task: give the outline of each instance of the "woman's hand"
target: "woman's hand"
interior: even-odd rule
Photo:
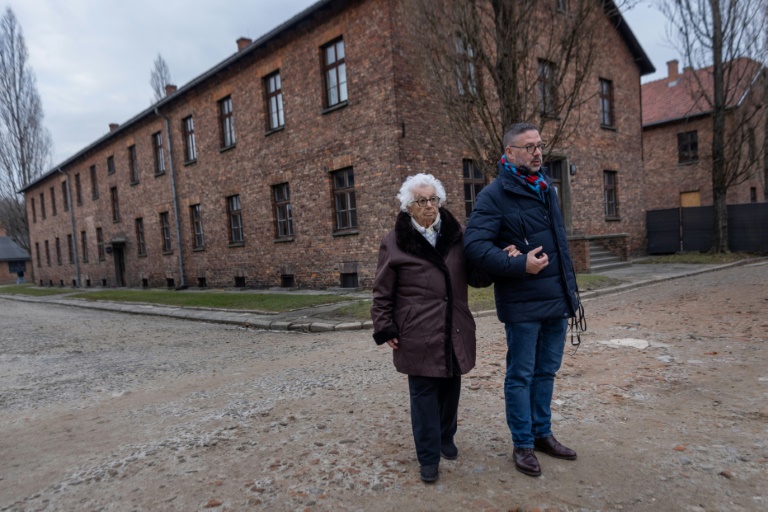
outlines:
[[[399,340],[396,338],[392,338],[394,339],[387,340],[387,342],[386,342],[391,348],[396,350],[399,349],[398,343],[399,345]]]
[[[507,252],[509,257],[514,257],[518,256],[522,253],[517,249],[515,245],[510,245],[502,249],[506,252]]]

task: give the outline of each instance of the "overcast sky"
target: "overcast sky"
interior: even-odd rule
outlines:
[[[236,52],[236,39],[245,36],[255,40],[313,4],[316,0],[130,0],[7,0],[0,4],[3,12],[10,6],[22,28],[45,113],[45,123],[52,135],[54,143],[54,164],[60,163],[107,133],[109,122],[122,123],[147,108],[153,95],[149,82],[153,62],[160,52],[168,64],[174,83],[180,87]],[[656,9],[644,2],[623,15],[657,70],[655,74],[643,77],[643,82],[666,77],[666,62],[679,56],[663,42],[666,20]]]

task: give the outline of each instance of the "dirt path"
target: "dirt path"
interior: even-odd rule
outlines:
[[[0,300],[0,510],[444,510],[609,510],[760,511],[768,509],[768,263],[723,270],[588,301],[589,332],[576,355],[567,354],[556,387],[555,434],[580,452],[576,462],[540,457],[544,475],[536,480],[516,472],[510,460],[512,446],[504,419],[502,392],[504,347],[503,329],[495,318],[478,319],[479,365],[464,381],[458,434],[459,460],[442,462],[440,481],[429,487],[420,482],[411,438],[406,379],[393,370],[388,350],[374,347],[369,330],[311,334],[268,332],[202,323]]]

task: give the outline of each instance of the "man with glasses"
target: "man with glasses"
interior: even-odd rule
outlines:
[[[560,444],[551,433],[551,405],[555,375],[561,366],[569,317],[574,317],[579,309],[576,282],[564,226],[555,190],[542,168],[544,143],[536,126],[520,122],[507,130],[503,138],[504,152],[498,164],[498,178],[479,193],[465,233],[465,252],[468,259],[494,277],[496,309],[499,320],[504,322],[507,340],[506,373],[504,387],[506,414],[514,445],[513,455],[516,469],[527,475],[539,476],[542,471],[533,450],[561,459],[576,460],[576,452]],[[502,248],[512,243],[523,253],[518,257],[509,257]]]

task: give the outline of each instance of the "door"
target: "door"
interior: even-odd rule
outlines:
[[[113,254],[115,266],[116,287],[125,287],[125,262],[124,245],[113,245]]]
[[[701,206],[700,191],[693,191],[691,192],[684,192],[680,193],[680,205],[682,208],[693,207],[697,207]]]

